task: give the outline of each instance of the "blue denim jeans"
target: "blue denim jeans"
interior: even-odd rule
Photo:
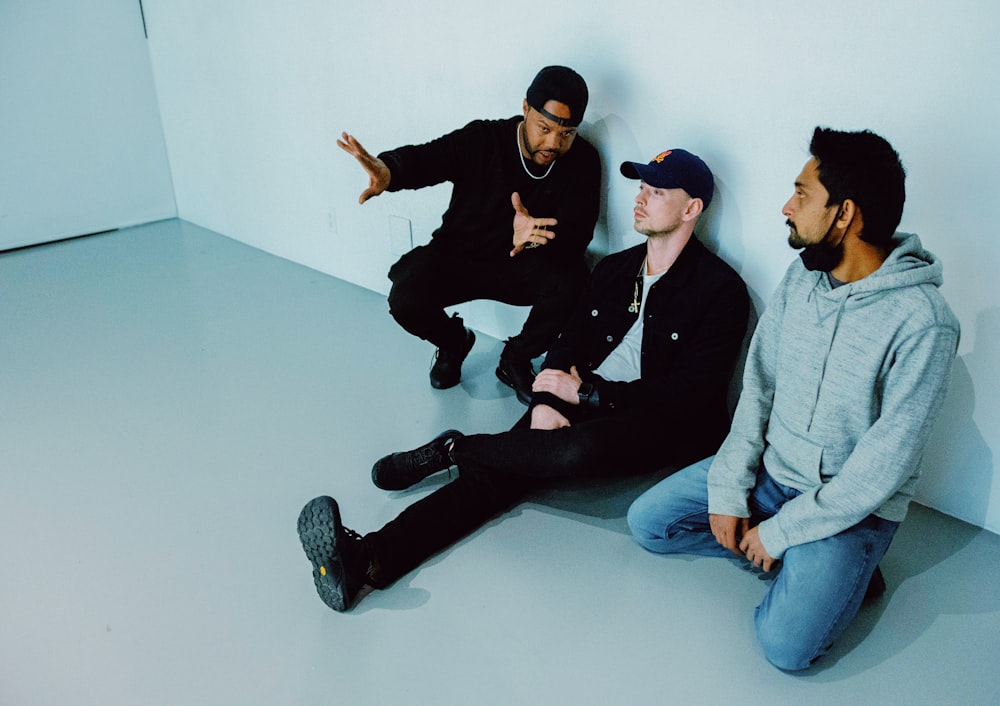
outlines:
[[[899,524],[870,515],[858,524],[828,538],[791,547],[785,553],[770,588],[755,612],[756,635],[766,657],[776,667],[791,671],[805,669],[827,652],[858,612],[870,579],[887,549]],[[713,456],[679,471],[648,490],[633,502],[628,513],[629,526],[636,541],[646,549],[659,553],[683,553],[735,558],[734,554],[716,542],[709,525],[707,477]],[[799,491],[775,482],[762,467],[750,496],[751,526],[777,514],[783,504],[798,495]]]

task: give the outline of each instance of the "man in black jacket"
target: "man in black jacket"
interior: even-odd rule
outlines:
[[[576,134],[588,101],[587,84],[574,70],[552,65],[541,70],[527,90],[522,115],[503,120],[478,120],[426,144],[406,146],[372,157],[351,134],[344,133],[337,144],[357,159],[369,176],[369,187],[360,195],[360,203],[383,192],[420,188],[449,181],[453,184],[450,204],[429,244],[415,248],[393,265],[388,274],[393,283],[389,296],[390,313],[404,329],[438,347],[429,376],[433,387],[443,389],[459,384],[462,363],[474,344],[474,335],[457,315],[449,319],[445,307],[480,298],[533,307],[520,333],[507,341],[496,372],[501,381],[514,388],[523,403],[529,402],[534,374],[530,360],[546,351],[566,324],[586,286],[587,272],[583,255],[592,237],[599,210],[600,162],[595,148]]]
[[[693,236],[695,223],[712,196],[715,181],[702,159],[680,149],[661,153],[647,164],[625,162],[620,171],[627,177],[641,180],[634,211],[634,228],[648,237],[646,243],[604,258],[592,272],[587,299],[551,349],[534,383],[529,412],[508,432],[465,436],[451,429],[414,451],[388,454],[371,469],[374,485],[387,490],[403,489],[436,472],[457,465],[458,477],[409,507],[381,529],[362,537],[343,526],[336,500],[322,495],[304,506],[297,527],[321,599],[336,611],[349,610],[366,586],[383,588],[524,497],[545,482],[561,478],[644,473],[668,466],[681,466],[714,450],[728,430],[727,387],[746,329],[750,302],[741,277]]]

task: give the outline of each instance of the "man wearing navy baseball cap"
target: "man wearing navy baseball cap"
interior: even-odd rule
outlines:
[[[712,195],[712,174],[700,159],[682,150],[663,151],[647,164],[626,162],[621,168],[626,177],[641,179],[634,209],[634,228],[646,236],[646,242],[604,258],[594,269],[582,304],[551,348],[533,384],[529,410],[509,432],[468,435],[449,429],[418,449],[390,454],[376,462],[371,473],[376,487],[400,491],[453,466],[458,475],[408,507],[389,524],[363,537],[343,526],[338,502],[325,495],[310,501],[300,513],[298,529],[320,598],[337,612],[353,607],[366,586],[385,588],[441,550],[519,502],[538,487],[564,479],[649,473],[668,466],[679,467],[715,449],[728,429],[727,386],[746,331],[750,307],[746,287],[736,272],[694,238],[695,225]]]
[[[478,120],[426,144],[405,146],[373,156],[352,136],[344,132],[337,145],[355,157],[369,176],[369,185],[360,196],[361,203],[382,193],[452,182],[451,202],[430,242],[407,253],[388,271],[393,284],[388,297],[390,313],[405,330],[437,346],[430,374],[431,385],[439,390],[459,384],[462,365],[476,339],[457,314],[449,318],[444,308],[481,298],[532,307],[521,332],[507,340],[495,374],[527,404],[534,375],[531,360],[545,352],[564,326],[588,281],[584,253],[592,237],[599,211],[600,163],[596,149],[577,133],[590,97],[585,81],[576,71],[562,65],[541,68],[526,90],[521,114],[504,120]]]
[[[679,188],[685,190],[691,197],[701,199],[703,210],[708,208],[714,192],[714,179],[712,173],[702,159],[683,149],[675,149],[665,151],[656,156],[647,164],[632,162],[624,162],[620,168],[622,174],[631,179],[640,179],[650,186],[665,189]]]

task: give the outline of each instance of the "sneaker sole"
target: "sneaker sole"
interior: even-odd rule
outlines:
[[[312,564],[314,585],[322,601],[335,611],[344,612],[349,606],[345,595],[346,577],[336,539],[343,531],[339,508],[335,500],[327,496],[321,496],[312,500],[303,508],[298,519],[297,528],[301,543],[307,557]]]

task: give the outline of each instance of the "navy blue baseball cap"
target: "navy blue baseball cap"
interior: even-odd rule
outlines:
[[[672,149],[660,153],[647,164],[632,162],[623,162],[620,167],[621,174],[630,179],[640,179],[651,187],[668,189],[677,188],[684,189],[691,197],[702,199],[704,209],[710,204],[714,190],[714,179],[710,170],[701,158],[683,149]]]

